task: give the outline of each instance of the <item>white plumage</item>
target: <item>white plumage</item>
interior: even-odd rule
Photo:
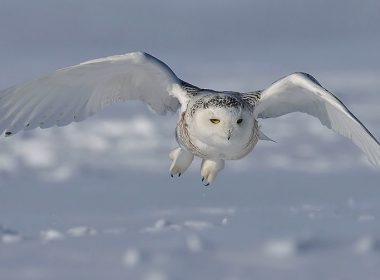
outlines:
[[[262,118],[273,118],[293,112],[302,112],[318,118],[323,125],[348,138],[358,146],[367,156],[371,163],[376,166],[380,166],[380,148],[379,143],[375,138],[365,127],[347,108],[342,102],[327,90],[320,85],[312,76],[304,73],[295,73],[277,81],[262,92],[260,100],[255,109],[255,117]]]
[[[94,114],[106,106],[115,102],[138,99],[146,103],[160,115],[168,111],[176,111],[179,105],[179,101],[168,94],[168,88],[179,81],[173,72],[163,63],[147,54],[141,53],[130,53],[130,54],[114,56],[90,61],[74,66],[62,69],[36,80],[7,89],[0,92],[0,134],[5,130],[8,135],[16,133],[21,130],[39,127],[46,128],[56,125],[63,126],[75,121],[81,121]]]
[[[323,87],[310,75],[303,73],[295,73],[280,79],[264,90],[248,93],[224,92],[202,89],[185,82],[178,78],[166,64],[146,53],[137,52],[93,60],[56,71],[39,79],[0,91],[0,133],[4,132],[7,137],[22,130],[39,127],[46,128],[56,125],[63,126],[75,121],[82,121],[108,105],[119,101],[140,100],[148,105],[158,114],[179,111],[179,119],[176,130],[177,143],[181,146],[170,153],[172,164],[170,168],[171,175],[181,175],[192,162],[194,155],[202,157],[201,176],[206,185],[212,182],[219,171],[224,168],[224,160],[242,158],[251,151],[259,139],[269,140],[259,129],[257,118],[271,118],[294,112],[303,112],[318,118],[323,125],[350,139],[365,153],[372,164],[380,167],[380,144],[364,126],[346,107],[341,101]]]

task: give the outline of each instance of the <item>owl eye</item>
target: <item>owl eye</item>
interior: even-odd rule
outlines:
[[[221,121],[218,119],[212,118],[214,119],[210,119],[210,123],[211,121],[213,124],[217,124]]]
[[[238,119],[237,122],[238,124],[242,123],[243,119]]]

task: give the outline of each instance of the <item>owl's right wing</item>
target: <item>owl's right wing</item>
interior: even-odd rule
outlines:
[[[56,125],[63,126],[75,121],[81,121],[99,111],[109,104],[121,101],[134,100],[139,100],[145,103],[159,114],[176,111],[182,103],[187,102],[190,93],[183,87],[191,85],[181,81],[166,64],[147,53],[136,52],[123,55],[118,55],[89,61],[56,71],[39,79],[19,85],[0,91],[0,134],[5,130],[5,136],[12,135],[23,129],[30,129],[38,127],[45,128]]]

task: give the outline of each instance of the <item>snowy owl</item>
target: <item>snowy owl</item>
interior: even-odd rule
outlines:
[[[276,81],[266,89],[245,93],[230,91],[217,91],[198,87],[179,79],[165,63],[146,53],[136,52],[92,60],[74,66],[58,70],[42,78],[0,91],[0,133],[5,132],[5,136],[13,135],[21,130],[32,129],[37,127],[46,128],[56,125],[62,126],[83,120],[110,104],[121,101],[134,100],[141,100],[158,114],[180,111],[175,133],[179,147],[171,151],[169,156],[172,161],[170,168],[171,176],[183,174],[196,156],[201,158],[201,179],[206,186],[212,183],[218,172],[223,169],[225,160],[234,160],[242,158],[252,151],[259,140],[271,140],[260,131],[258,119],[278,117],[293,112],[302,112],[318,118],[323,125],[352,140],[366,155],[373,165],[380,167],[380,144],[358,119],[354,116],[338,98],[321,86],[319,82],[307,73],[293,73]]]

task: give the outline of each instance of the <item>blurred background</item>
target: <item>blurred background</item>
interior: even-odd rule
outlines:
[[[114,105],[87,121],[64,127],[20,133],[0,140],[0,233],[4,244],[9,236],[16,236],[16,246],[0,245],[0,274],[9,279],[50,279],[59,272],[63,279],[101,279],[111,276],[115,279],[127,275],[147,279],[191,279],[185,272],[198,267],[198,279],[251,279],[252,273],[263,279],[280,276],[284,279],[356,279],[367,272],[366,279],[377,279],[377,254],[362,257],[361,252],[377,252],[379,247],[377,222],[380,174],[370,166],[365,157],[351,142],[322,127],[318,121],[300,113],[261,122],[262,130],[278,143],[260,142],[252,153],[243,160],[228,163],[212,188],[202,188],[199,176],[199,161],[194,162],[189,172],[183,178],[172,180],[168,175],[168,152],[177,145],[173,136],[177,116],[156,117],[140,102]],[[250,1],[186,1],[64,0],[0,0],[0,89],[4,88],[86,60],[139,50],[147,52],[166,62],[179,77],[197,86],[219,90],[248,91],[262,89],[281,77],[296,71],[309,72],[325,87],[338,96],[379,140],[380,136],[380,2],[376,0],[354,1],[262,0]],[[81,242],[69,239],[68,229],[77,225],[94,228],[98,235]],[[140,233],[156,222],[171,234],[151,237]],[[63,242],[46,247],[46,233],[54,229]],[[212,228],[211,233],[185,223],[199,218]],[[216,227],[231,218],[236,217],[233,227]],[[333,268],[342,264],[349,269],[342,274]],[[120,235],[107,235],[108,230],[121,229]],[[266,257],[255,253],[263,246]],[[182,229],[176,233],[170,225],[174,224]],[[352,247],[356,254],[346,253]]]
[[[376,1],[259,1],[240,1],[233,4],[227,1],[195,1],[174,4],[170,1],[35,1],[2,1],[0,12],[0,88],[5,88],[67,66],[95,58],[139,50],[148,52],[164,61],[183,79],[198,86],[220,90],[250,91],[265,88],[280,77],[296,71],[310,72],[327,88],[338,96],[369,129],[375,136],[379,137],[380,99],[379,95],[380,57],[378,53],[380,45],[379,15],[380,3]],[[38,131],[2,140],[0,170],[5,173],[17,173],[21,167],[40,174],[47,168],[49,174],[77,173],[81,168],[120,169],[138,167],[146,164],[164,172],[168,171],[162,165],[162,157],[175,144],[172,138],[176,117],[158,118],[150,113],[143,105],[136,103],[112,107],[95,119],[60,130]],[[279,144],[261,143],[244,162],[232,163],[238,170],[281,169],[314,172],[331,172],[342,170],[368,168],[366,159],[350,142],[320,126],[319,122],[308,116],[296,115],[262,122],[263,130]],[[141,141],[147,142],[143,152],[135,146]],[[153,134],[160,134],[162,141],[153,143]]]

